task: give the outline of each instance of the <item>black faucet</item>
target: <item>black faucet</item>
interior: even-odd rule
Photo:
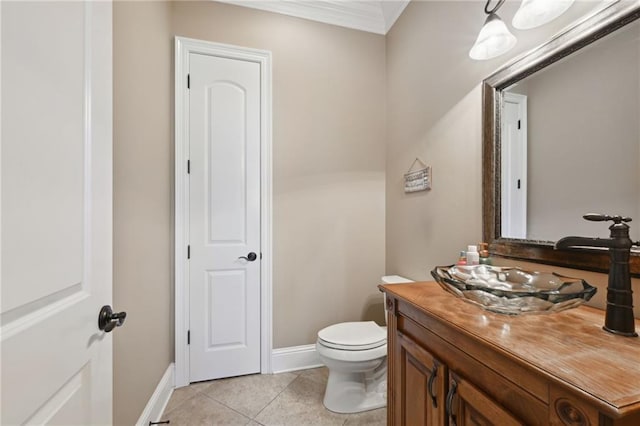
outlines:
[[[610,226],[610,238],[594,238],[571,236],[560,239],[555,245],[555,249],[567,249],[573,247],[603,247],[609,249],[611,261],[608,280],[607,295],[607,301],[604,330],[619,335],[631,337],[639,336],[635,331],[635,322],[633,312],[633,304],[631,282],[629,266],[630,250],[633,245],[639,246],[640,242],[632,242],[629,236],[629,226],[624,222],[629,222],[633,219],[628,217],[603,215],[591,213],[583,216],[584,219],[592,221],[611,221],[615,222]]]

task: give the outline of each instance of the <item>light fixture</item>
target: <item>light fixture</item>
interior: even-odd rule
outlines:
[[[563,14],[573,4],[574,0],[523,0],[520,7],[514,16],[512,22],[513,27],[519,29],[529,29],[538,27],[551,21]]]
[[[484,11],[488,15],[475,43],[469,52],[469,56],[475,60],[484,60],[493,58],[505,53],[515,46],[517,40],[515,36],[509,32],[508,28],[496,13],[496,12],[506,0],[499,0],[496,6],[490,10],[488,8],[491,0],[487,0]]]

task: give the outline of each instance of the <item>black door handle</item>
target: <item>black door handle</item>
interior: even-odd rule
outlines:
[[[251,252],[246,256],[241,256],[237,258],[239,259],[243,259],[247,261],[252,262],[256,260],[257,258],[257,256],[255,252]]]
[[[101,308],[99,315],[98,322],[99,329],[104,331],[107,333],[112,331],[116,327],[122,326],[125,320],[126,316],[126,312],[114,313],[110,305],[106,305]]]

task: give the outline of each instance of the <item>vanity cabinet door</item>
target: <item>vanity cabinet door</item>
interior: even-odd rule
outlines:
[[[446,413],[449,418],[449,426],[487,426],[491,425],[500,426],[512,426],[525,424],[517,419],[507,411],[500,405],[467,381],[459,377],[454,374],[450,374],[449,389],[446,400]]]
[[[416,425],[444,426],[446,421],[444,407],[446,378],[447,374],[446,366],[440,362],[427,351],[408,337],[399,332],[397,334],[395,388],[398,393],[397,410],[401,417],[396,423],[409,426]]]

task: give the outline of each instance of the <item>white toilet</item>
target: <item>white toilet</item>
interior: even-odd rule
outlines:
[[[355,413],[380,408],[386,406],[387,348],[387,334],[386,327],[381,327],[371,320],[364,322],[348,322],[336,324],[325,328],[319,331],[316,349],[322,361],[329,368],[329,376],[324,398],[324,406],[331,411],[338,413]],[[386,284],[395,283],[405,283],[413,281],[396,275],[382,277],[382,282]]]

